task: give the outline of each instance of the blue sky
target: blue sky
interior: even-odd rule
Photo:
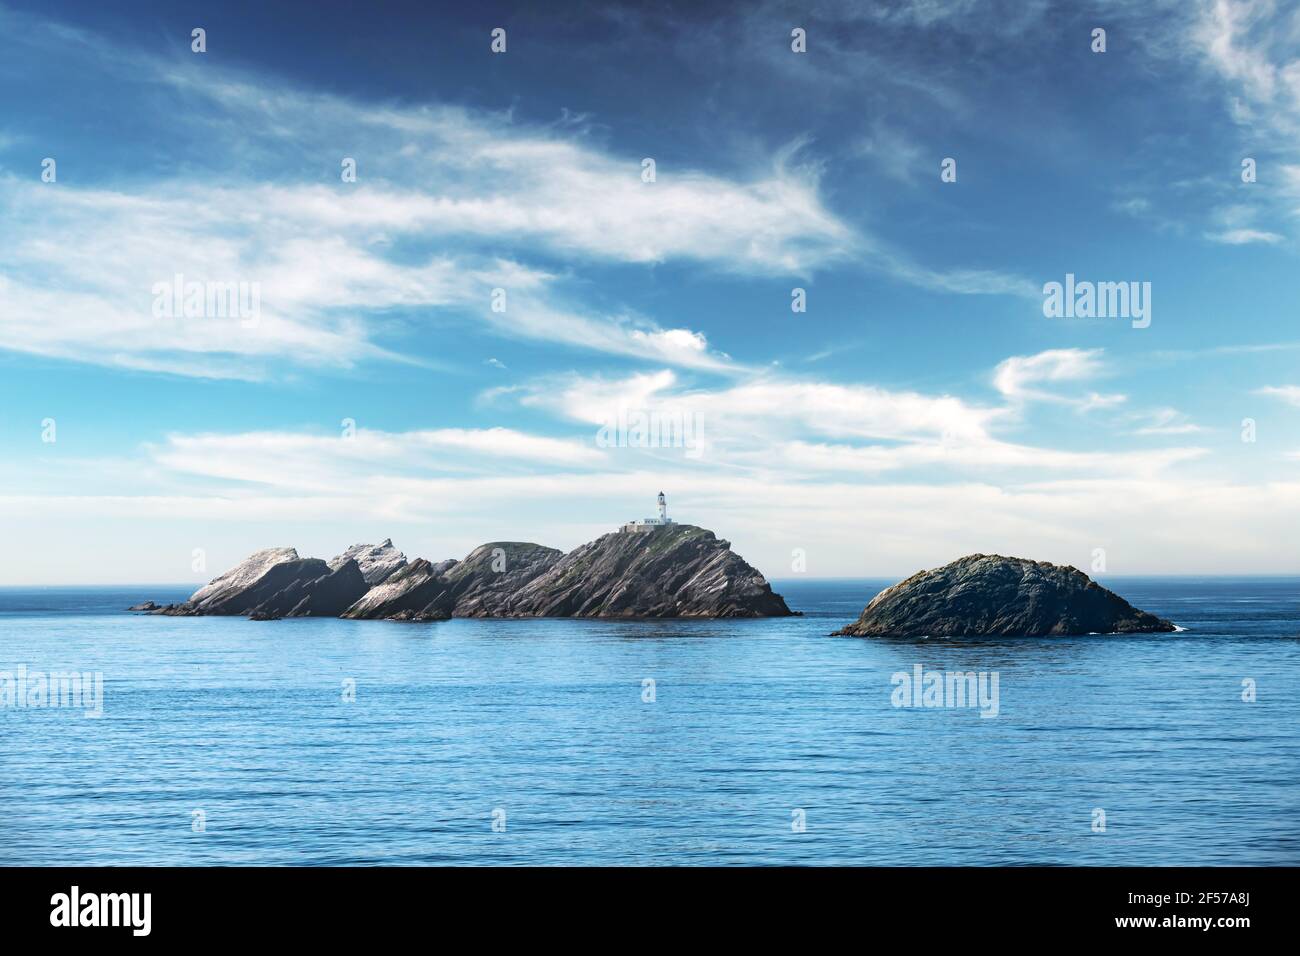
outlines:
[[[486,539],[526,539],[568,548],[649,511],[661,487],[676,519],[711,527],[772,578],[790,575],[798,549],[811,576],[900,575],[980,550],[1091,566],[1102,548],[1108,573],[1300,572],[1300,387],[1296,239],[1300,194],[1300,11],[1271,2],[756,3],[731,12],[691,4],[539,10],[525,4],[437,10],[429,4],[387,4],[381,19],[346,4],[0,3],[0,584],[205,580],[256,548],[285,544],[327,558],[354,542],[391,538],[411,556],[458,557]],[[1046,318],[1042,288],[1070,273],[1085,281],[1151,283],[1151,326],[1119,318]],[[257,318],[157,313],[157,287],[175,277],[259,289]],[[631,411],[692,423],[701,438],[693,449],[603,442],[600,427]],[[807,53],[791,51],[793,28],[807,30]],[[506,29],[506,52],[490,51],[493,28]],[[207,52],[191,52],[193,28],[206,30]],[[943,159],[956,159],[956,182],[940,181]],[[791,311],[794,288],[806,290],[807,311]],[[1241,181],[1245,157],[1256,161],[1257,182]],[[1091,51],[1096,27],[1106,29],[1106,52]],[[343,159],[356,160],[356,182],[342,181]]]

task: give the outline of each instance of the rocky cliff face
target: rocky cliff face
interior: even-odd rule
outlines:
[[[834,633],[855,636],[1022,636],[1168,632],[1176,630],[1172,623],[1140,610],[1073,567],[977,553],[935,570],[922,571],[880,593],[869,603],[856,623]]]
[[[369,587],[359,565],[355,560],[350,559],[337,568],[327,566],[325,573],[312,577],[310,572],[298,577],[257,605],[252,613],[268,617],[337,617],[368,591]]]
[[[352,605],[340,613],[343,617],[359,619],[378,619],[423,620],[444,619],[451,616],[435,607],[436,598],[445,590],[443,574],[457,562],[448,561],[435,564],[421,558],[399,569],[381,583],[368,591]]]
[[[420,561],[399,572],[343,614],[351,618],[390,618],[396,615],[475,617],[754,617],[791,615],[789,608],[757,571],[732,552],[729,543],[700,528],[687,525],[670,525],[642,533],[610,533],[567,554],[535,544],[499,541],[483,545],[439,575],[434,566],[417,567]]]
[[[456,617],[532,616],[537,611],[526,611],[521,614],[511,609],[517,606],[515,598],[525,587],[563,557],[563,552],[536,544],[519,542],[494,542],[478,547],[445,574],[447,590],[439,599],[439,607]]]
[[[406,556],[393,546],[391,539],[386,539],[378,545],[356,544],[329,562],[330,569],[337,569],[350,560],[356,560],[365,582],[372,587],[384,581],[396,571],[407,564]]]
[[[561,556],[512,594],[498,613],[514,616],[631,617],[705,617],[716,618],[786,616],[792,614],[782,598],[773,592],[761,574],[730,550],[730,544],[704,528],[674,524],[639,533],[610,533]]]
[[[200,590],[187,603],[148,610],[173,616],[222,615],[254,615],[260,619],[299,616],[338,616],[368,591],[368,586],[356,561],[350,559],[335,569],[319,559],[300,559],[293,549],[271,549],[256,554]]]
[[[224,573],[194,593],[187,604],[196,610],[211,613],[222,613],[214,610],[252,586],[276,565],[300,559],[294,548],[269,548],[254,553],[234,568]]]
[[[451,617],[745,617],[784,616],[792,613],[761,575],[708,530],[688,525],[667,525],[642,533],[610,533],[569,553],[531,543],[494,542],[478,547],[462,561],[407,561],[387,540],[378,546],[355,545],[331,562],[300,558],[292,548],[260,551],[195,593],[187,603],[160,608],[148,601],[132,610],[175,615],[232,614],[267,619],[290,616],[338,616],[358,619],[439,620]]]

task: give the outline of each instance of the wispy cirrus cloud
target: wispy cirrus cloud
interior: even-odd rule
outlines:
[[[600,261],[648,264],[683,259],[726,271],[807,274],[849,255],[856,239],[853,230],[825,207],[819,195],[816,165],[798,163],[796,149],[779,150],[766,173],[746,181],[665,163],[656,166],[653,182],[646,179],[642,156],[618,155],[593,144],[580,127],[545,127],[517,122],[509,113],[478,111],[442,104],[414,107],[389,106],[227,78],[216,80],[190,71],[165,74],[179,87],[240,122],[246,136],[265,144],[291,135],[297,148],[310,150],[335,167],[344,130],[365,129],[366,148],[359,160],[357,190],[320,186],[269,190],[263,201],[285,213],[304,214],[325,226],[417,234],[422,237],[502,241]]]
[[[921,288],[956,294],[1033,296],[1032,283],[996,270],[931,268],[837,215],[821,194],[822,165],[799,134],[743,175],[680,165],[661,156],[652,182],[643,177],[642,156],[604,147],[583,118],[548,125],[518,121],[511,112],[354,99],[300,88],[268,76],[138,52],[77,29],[5,12],[6,40],[30,60],[76,57],[81,82],[112,87],[176,174],[146,177],[130,172],[90,186],[65,173],[55,185],[9,180],[1,208],[12,243],[0,260],[5,296],[0,348],[82,361],[213,377],[262,378],[288,366],[346,366],[407,355],[387,318],[402,309],[497,335],[695,368],[725,370],[733,363],[697,330],[671,326],[629,307],[592,305],[581,293],[584,267],[684,264],[719,275],[805,277],[847,262]],[[255,330],[182,316],[167,326],[150,321],[147,289],[181,272],[191,281],[247,281],[261,285],[263,318]],[[489,309],[488,296],[499,286],[511,294],[508,315]],[[339,165],[345,153],[357,162],[357,183],[340,182]],[[38,316],[69,316],[55,328]]]
[[[700,332],[663,328],[640,316],[598,314],[564,291],[562,278],[526,264],[463,251],[437,249],[412,257],[393,254],[395,224],[338,226],[333,206],[308,188],[301,208],[294,206],[297,187],[222,188],[193,199],[179,182],[144,194],[19,183],[10,178],[0,196],[0,212],[20,239],[0,252],[0,348],[79,360],[210,376],[261,377],[272,357],[306,365],[349,365],[367,358],[397,359],[396,352],[377,343],[372,320],[394,310],[431,310],[497,334],[698,367],[724,367],[727,359],[712,353]],[[243,282],[260,288],[257,322],[207,315],[158,317],[153,311],[154,287],[179,275],[189,282]],[[493,307],[494,290],[505,292],[500,312]]]
[[[1274,118],[1285,123],[1293,122],[1300,113],[1300,61],[1287,37],[1288,28],[1293,34],[1299,14],[1295,9],[1272,0],[1203,0],[1197,4],[1190,39],[1208,64],[1224,79],[1234,84],[1241,95],[1256,104],[1266,104],[1281,110],[1285,114]]]
[[[726,369],[731,363],[696,330],[664,326],[630,309],[595,307],[578,294],[574,270],[588,264],[648,265],[678,260],[719,272],[810,273],[849,254],[855,232],[822,205],[815,170],[784,150],[766,173],[744,181],[689,168],[662,167],[652,183],[643,180],[640,156],[616,155],[577,131],[519,123],[508,114],[446,106],[397,106],[353,101],[219,68],[167,61],[89,42],[82,32],[38,29],[10,34],[6,43],[38,43],[42,51],[86,49],[85,69],[97,68],[127,96],[140,94],[123,80],[126,65],[156,81],[147,95],[170,100],[173,109],[138,111],[181,126],[157,133],[155,141],[174,151],[172,167],[196,170],[162,179],[130,176],[88,187],[66,171],[53,184],[4,177],[0,208],[8,239],[0,253],[0,349],[113,365],[213,377],[259,378],[290,366],[347,366],[369,359],[397,360],[405,351],[391,338],[393,313],[420,313],[496,335],[699,368]],[[260,314],[255,324],[180,314],[161,322],[151,311],[151,289],[177,275],[199,283],[245,282],[260,287]],[[356,182],[342,182],[340,143],[354,142],[363,130]],[[314,175],[302,175],[301,156],[313,156],[321,166]],[[548,265],[558,256],[567,264],[561,272]]]
[[[1300,9],[1271,0],[1203,0],[1191,6],[1191,25],[1184,35],[1184,51],[1196,58],[1223,85],[1229,113],[1236,124],[1249,132],[1252,145],[1248,155],[1262,164],[1258,181],[1278,187],[1289,200],[1293,214],[1300,205],[1300,186],[1289,171],[1295,167],[1289,162],[1300,142],[1300,57],[1296,56],[1294,39],[1300,28]],[[1261,228],[1250,223],[1240,223],[1205,234],[1211,241],[1234,245],[1282,243],[1285,223],[1275,217],[1270,228]],[[1231,217],[1232,205],[1225,208]]]

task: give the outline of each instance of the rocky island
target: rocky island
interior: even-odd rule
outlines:
[[[635,522],[566,553],[537,544],[505,541],[484,544],[459,561],[409,560],[387,540],[378,545],[356,544],[328,562],[315,558],[301,558],[292,547],[259,551],[197,591],[185,603],[161,606],[148,601],[129,610],[176,616],[245,615],[259,620],[311,616],[418,621],[444,620],[451,617],[744,618],[792,615],[791,611],[762,575],[709,530],[668,520],[660,494],[660,517]]]
[[[1173,623],[1137,609],[1075,568],[1011,557],[978,554],[965,557],[937,569],[922,571],[879,593],[867,606],[858,620],[834,634],[853,636],[1035,636],[1175,632]]]

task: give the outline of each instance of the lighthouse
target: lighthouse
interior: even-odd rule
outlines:
[[[624,524],[621,528],[622,532],[634,533],[651,531],[658,527],[670,525],[674,522],[667,516],[665,495],[662,491],[657,495],[658,516],[630,521]]]

